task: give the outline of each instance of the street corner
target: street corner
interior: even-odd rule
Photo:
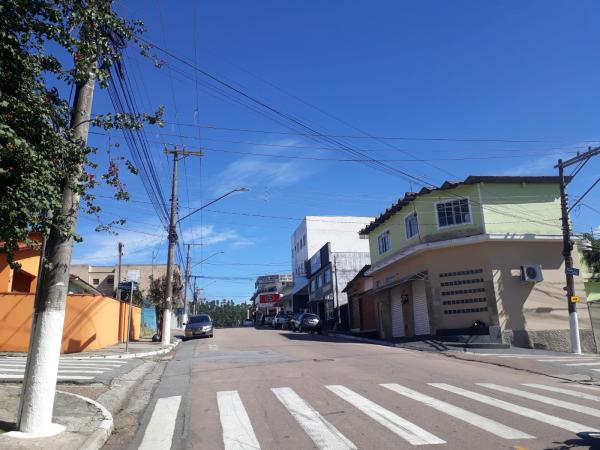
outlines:
[[[99,403],[85,396],[68,392],[56,391],[52,423],[46,432],[41,431],[35,434],[23,433],[15,431],[21,391],[20,386],[4,384],[0,386],[0,448],[4,448],[17,450],[26,449],[96,450],[101,448],[110,436],[113,428],[113,418],[110,412]]]

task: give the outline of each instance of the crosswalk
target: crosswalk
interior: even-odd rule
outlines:
[[[595,408],[600,400],[600,387],[580,384],[557,385],[533,383],[510,385],[491,383],[475,383],[465,386],[432,382],[422,384],[417,388],[397,383],[375,384],[365,395],[365,388],[359,389],[337,384],[317,387],[319,396],[330,395],[350,405],[350,409],[365,417],[365,429],[370,431],[369,420],[383,427],[398,444],[414,446],[452,444],[453,434],[444,432],[448,423],[462,423],[467,436],[475,428],[507,441],[507,447],[522,448],[517,442],[523,440],[547,439],[550,429],[528,427],[527,420],[569,432],[568,438],[579,434],[600,433],[597,420],[600,416],[600,409]],[[352,430],[337,428],[345,421],[337,416],[334,424],[326,416],[333,417],[329,411],[320,411],[290,387],[275,387],[270,391],[316,448],[323,450],[355,450],[360,447],[353,441]],[[261,448],[260,433],[255,433],[253,426],[265,420],[264,414],[252,408],[253,418],[244,405],[244,390],[216,391],[216,397],[223,448],[227,450],[257,450]],[[170,419],[165,416],[164,403],[174,402],[172,397],[159,399],[151,418],[162,421],[161,433],[162,445],[148,446],[156,427],[149,426],[140,448],[169,449],[171,445],[170,437],[164,437],[165,422],[175,421],[179,407],[179,396],[175,403],[174,416]],[[417,404],[433,411],[424,417],[414,413]],[[367,396],[374,396],[376,400],[386,399],[385,407]],[[271,448],[273,442],[266,437],[265,447]],[[444,391],[443,400],[436,396]],[[478,408],[477,404],[485,404],[485,409]],[[516,420],[511,416],[519,416],[521,420]],[[569,415],[578,417],[574,421]],[[547,412],[540,409],[549,407]]]
[[[586,370],[588,369],[596,372],[600,372],[600,357],[588,355],[543,355],[537,354],[518,354],[510,353],[506,354],[496,353],[479,353],[467,352],[467,354],[479,357],[492,358],[502,360],[510,359],[517,360],[528,360],[548,364],[556,365],[572,369],[577,368]]]
[[[119,368],[129,361],[110,359],[77,359],[70,357],[61,357],[58,370],[58,381],[89,381],[93,380],[98,376],[105,373]],[[0,380],[16,380],[14,381],[23,380],[26,363],[26,357],[4,357],[0,359]]]

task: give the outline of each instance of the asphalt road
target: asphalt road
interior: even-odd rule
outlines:
[[[439,354],[373,345],[277,330],[238,329],[215,330],[215,338],[185,341],[170,361],[142,417],[139,430],[127,448],[158,449],[392,449],[417,447],[447,449],[549,449],[600,448],[600,437],[596,438],[600,425],[600,387],[583,386],[558,379],[478,362],[449,358]]]

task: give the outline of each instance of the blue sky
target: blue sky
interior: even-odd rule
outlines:
[[[599,119],[600,41],[599,2],[515,1],[491,2],[463,1],[389,1],[367,2],[265,1],[258,2],[188,1],[117,2],[119,13],[144,20],[148,31],[146,39],[255,97],[327,134],[347,136],[336,140],[433,184],[470,175],[552,175],[557,158],[567,158],[600,140]],[[148,129],[146,133],[165,196],[169,196],[170,166],[162,150],[165,144],[206,149],[204,158],[190,158],[180,165],[180,210],[182,214],[235,187],[248,186],[252,192],[236,194],[183,222],[183,241],[205,244],[192,249],[193,262],[223,251],[193,270],[205,276],[245,278],[250,280],[198,280],[207,297],[246,300],[253,290],[253,279],[259,274],[291,271],[289,237],[304,215],[377,215],[405,192],[421,187],[357,162],[338,161],[351,158],[347,153],[307,138],[217,92],[199,72],[157,51],[165,66],[158,70],[129,48],[126,60],[139,109],[150,111],[164,104],[167,123],[163,129]],[[138,177],[125,176],[133,201],[125,203],[99,197],[105,222],[123,216],[128,222],[118,236],[94,233],[95,218],[81,217],[78,228],[85,241],[75,246],[75,263],[114,264],[118,239],[125,243],[124,263],[166,262],[166,236]],[[578,232],[600,226],[600,187],[591,193],[572,216]],[[570,187],[571,199],[586,190],[600,171],[600,157],[590,162]],[[111,153],[128,156],[128,150],[119,132],[110,134]],[[112,110],[106,93],[97,88],[93,112],[100,113]],[[106,150],[109,136],[92,134],[90,142]],[[112,195],[102,187],[100,196]]]

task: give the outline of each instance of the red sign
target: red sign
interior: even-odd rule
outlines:
[[[274,294],[260,294],[259,297],[259,304],[269,304],[274,303],[280,300],[280,294],[276,293],[272,293]]]

